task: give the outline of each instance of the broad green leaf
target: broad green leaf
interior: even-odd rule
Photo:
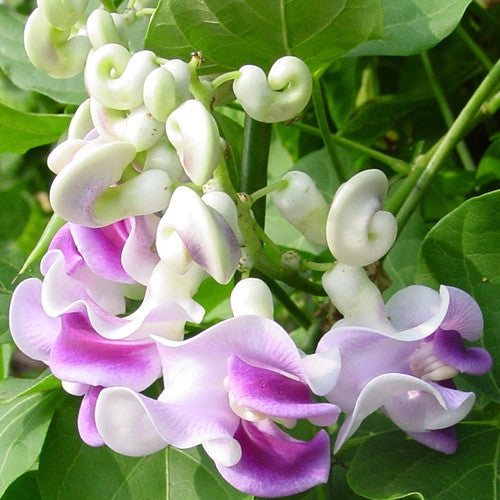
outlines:
[[[31,394],[0,406],[0,496],[12,481],[32,467],[38,456],[42,447],[57,401],[60,396],[59,391],[52,392]]]
[[[34,470],[35,471],[28,471],[16,479],[9,487],[1,498],[1,500],[42,500],[38,486],[38,472]]]
[[[353,490],[367,498],[385,500],[402,498],[413,494],[415,498],[423,500],[473,500],[495,500],[500,486],[498,456],[500,445],[498,428],[487,425],[471,425],[457,425],[458,451],[452,455],[446,455],[435,451],[405,437],[401,431],[379,434],[368,439],[361,445],[352,463],[347,475],[349,484]]]
[[[198,449],[182,450],[171,448],[146,457],[126,457],[113,452],[107,447],[93,448],[82,442],[76,430],[76,419],[80,400],[75,400],[68,406],[56,412],[40,457],[39,470],[39,485],[44,500],[141,500],[145,499],[150,500],[240,500],[248,497],[229,486],[218,473],[210,459]]]
[[[467,377],[468,382],[484,392],[491,398],[500,399],[500,332],[498,326],[500,322],[500,191],[495,191],[469,200],[441,220],[428,234],[421,247],[421,256],[428,270],[437,282],[461,288],[473,296],[479,304],[483,313],[485,322],[484,334],[479,343],[490,352],[494,360],[493,368],[488,374],[478,377]]]
[[[393,55],[404,56],[418,53],[430,48],[449,35],[458,24],[471,0],[384,0],[384,38],[377,40],[369,40],[349,53],[350,56],[371,55]]]
[[[18,280],[14,283],[14,281],[26,258],[26,254],[20,251],[2,246],[0,246],[0,343],[10,342],[10,335],[8,329],[8,313],[11,296],[16,285],[23,279],[35,276],[39,278],[39,274],[34,266],[28,268],[27,272],[20,276]]]
[[[43,73],[32,65],[27,56],[24,49],[23,35],[25,18],[4,5],[0,5],[0,67],[12,81],[16,85],[22,89],[35,91],[48,96],[59,102],[73,104],[79,104],[87,98],[81,74],[69,79],[55,79]]]
[[[25,379],[10,377],[3,379],[0,383],[0,404],[8,403],[20,397],[37,392],[42,392],[60,387],[61,384],[59,380],[52,375],[48,369],[39,376],[33,379]]]
[[[313,9],[308,0],[162,0],[151,22],[145,45],[162,57],[188,59],[192,51],[202,51],[206,59],[205,73],[233,70],[245,64],[255,64],[267,69],[281,56],[291,54],[303,59],[313,72],[325,67],[334,60],[365,41],[381,34],[382,18],[382,0],[315,0]]]
[[[8,152],[19,153],[24,153],[29,149],[38,146],[52,143],[58,140],[60,136],[67,128],[70,122],[71,116],[67,115],[43,114],[29,113],[18,111],[0,104],[0,126],[2,129],[2,139],[0,142],[0,153]]]
[[[500,139],[497,139],[490,145],[484,154],[479,163],[476,175],[477,182],[481,185],[485,185],[493,181],[500,182]]]

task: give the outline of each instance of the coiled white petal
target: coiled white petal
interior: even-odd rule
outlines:
[[[159,67],[152,71],[145,79],[143,91],[143,99],[146,107],[156,120],[161,121],[166,121],[169,115],[177,106],[175,78],[168,70],[163,67]]]
[[[303,110],[310,98],[312,90],[312,77],[306,64],[301,60],[293,56],[286,56],[277,60],[271,68],[267,77],[260,67],[252,65],[246,65],[240,68],[241,75],[233,82],[233,89],[237,99],[247,114],[258,121],[271,123],[288,120],[294,117]]]
[[[105,107],[95,100],[91,98],[90,110],[93,122],[100,136],[110,141],[124,141],[132,143],[138,152],[147,150],[156,143],[163,133],[163,128],[162,124],[153,118],[144,106],[137,107],[129,113]]]
[[[71,120],[68,130],[68,139],[84,139],[87,134],[94,128],[90,111],[90,99],[87,99],[78,107],[76,111]]]
[[[70,28],[83,18],[88,4],[88,0],[37,0],[37,4],[47,21],[56,28],[60,30],[65,30]]]
[[[127,27],[122,17],[118,14],[109,12],[103,9],[96,9],[88,17],[86,26],[89,39],[92,45],[96,49],[109,43],[116,44],[125,45],[127,40]]]
[[[109,43],[100,47],[90,54],[85,69],[85,83],[89,94],[105,107],[121,110],[131,110],[143,104],[143,91],[144,82],[148,74],[157,67],[156,56],[153,52],[144,50],[131,55],[127,49],[121,45],[114,43]]]
[[[77,74],[83,70],[91,45],[87,37],[78,35],[71,37],[71,30],[59,30],[47,21],[41,10],[37,8],[32,12],[27,21],[24,33],[24,43],[27,55],[34,66],[43,72],[55,78],[68,78]]]
[[[381,210],[382,203],[386,195],[388,187],[388,180],[380,170],[367,170],[359,173],[341,186],[336,193],[329,212],[327,221],[326,238],[331,252],[337,260],[350,266],[364,266],[376,261],[386,254],[393,244],[397,235],[397,222],[391,213]]]
[[[207,109],[198,100],[190,99],[182,104],[170,114],[166,123],[166,132],[168,138],[175,148],[186,173],[195,184],[202,185],[211,177],[220,159],[221,153],[220,139],[217,125],[214,119]]]
[[[176,151],[172,144],[168,140],[166,136],[162,136],[154,145],[147,150],[143,166],[144,171],[153,169],[164,170],[168,173],[173,182],[180,182],[187,179],[183,168]]]
[[[273,202],[283,217],[301,232],[311,244],[327,247],[325,230],[329,207],[322,195],[309,175],[300,171],[290,171],[282,178],[289,183],[286,187],[272,193],[272,198]]]

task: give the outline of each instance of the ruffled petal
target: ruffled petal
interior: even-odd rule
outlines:
[[[410,437],[423,444],[431,448],[446,454],[453,454],[457,448],[457,440],[454,428],[452,427],[419,433],[408,433]]]
[[[217,468],[226,481],[239,490],[252,495],[271,498],[295,494],[327,481],[330,469],[330,461],[329,438],[326,431],[320,431],[315,438],[308,442],[299,441],[292,438],[282,431],[268,420],[255,424],[242,421],[233,437],[240,443],[242,450],[242,458],[234,467],[227,467],[216,462]]]
[[[297,419],[302,418],[320,418],[324,425],[330,425],[335,422],[340,411],[336,406],[324,403],[316,403],[312,400],[309,388],[302,382],[294,380],[279,373],[247,364],[237,356],[231,356],[228,361],[228,381],[229,391],[239,405],[272,417]]]
[[[99,432],[108,446],[120,453],[133,456],[139,456],[155,452],[169,444],[182,449],[192,447],[207,441],[232,437],[237,427],[239,419],[234,415],[222,412],[218,414],[206,412],[203,404],[189,406],[153,400],[124,387],[104,389],[96,405],[96,421]]]
[[[481,348],[466,348],[463,344],[463,337],[456,331],[450,331],[438,329],[434,335],[433,340],[433,349],[435,356],[449,365],[461,372],[473,375],[482,375],[490,370],[493,362],[490,354],[485,350]]]
[[[52,318],[47,315],[42,307],[41,300],[42,282],[35,278],[30,278],[20,283],[14,292],[12,297],[9,314],[9,320],[10,330],[14,341],[20,350],[31,358],[48,363],[51,350],[54,343],[61,329],[61,322],[59,318]]]
[[[90,387],[84,397],[80,407],[77,423],[80,436],[83,441],[90,446],[96,447],[103,446],[104,442],[98,432],[95,422],[95,407],[98,395],[99,395],[103,387]]]
[[[386,373],[369,381],[360,393],[353,411],[346,420],[340,429],[335,446],[335,453],[354,432],[365,418],[383,405],[385,411],[394,423],[407,432],[421,432],[448,427],[459,421],[470,411],[475,399],[474,394],[444,388],[409,375],[397,373]]]
[[[441,324],[441,328],[445,330],[454,330],[460,333],[463,338],[472,341],[478,340],[482,334],[484,325],[482,313],[476,301],[467,293],[457,288],[447,286],[446,288],[449,294],[450,300],[446,316]]]
[[[121,386],[125,385],[139,391],[143,390],[153,383],[161,374],[161,364],[154,343],[150,342],[119,341],[106,339],[96,333],[83,315],[75,314],[68,314],[62,317],[62,329],[51,350],[49,364],[54,375],[59,378],[68,381],[84,383],[94,386]]]
[[[42,275],[45,275],[47,271],[52,265],[55,259],[57,259],[60,254],[57,252],[52,252],[52,250],[59,250],[64,256],[66,273],[71,276],[80,268],[85,265],[83,258],[78,250],[71,234],[70,225],[65,223],[54,236],[49,246],[48,251],[42,260],[40,267]]]

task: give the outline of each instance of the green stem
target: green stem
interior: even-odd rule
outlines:
[[[420,54],[425,72],[441,111],[445,123],[448,129],[451,127],[454,121],[454,115],[438,80],[435,74],[430,60],[426,51]],[[464,141],[460,141],[456,146],[457,152],[465,169],[469,171],[475,171],[476,169],[475,165]]]
[[[405,175],[409,173],[411,169],[410,165],[404,161],[385,154],[373,149],[335,134],[330,134],[331,140],[347,148],[355,150],[378,161],[387,165],[397,172]],[[317,128],[301,122],[296,122],[292,125],[313,135],[321,137],[322,136],[321,131]]]
[[[247,193],[252,193],[265,187],[267,183],[267,170],[272,128],[271,124],[257,121],[247,115],[245,119],[244,138],[241,173],[241,180],[240,191]],[[252,207],[257,224],[264,228],[265,224],[265,199],[259,199]]]
[[[200,66],[203,62],[203,55],[199,52],[194,52],[191,59],[188,64],[190,71],[190,85],[189,89],[195,99],[199,101],[210,111],[211,109],[211,94],[209,90],[205,87],[199,78],[197,71]]]
[[[275,191],[283,189],[287,187],[289,183],[286,179],[281,179],[273,183],[260,189],[249,195],[250,203],[253,204],[259,199]]]
[[[301,266],[306,269],[317,271],[325,272],[329,271],[333,269],[335,263],[333,262],[316,262],[304,259],[301,259]]]
[[[144,8],[137,11],[136,11],[135,15],[138,17],[148,15],[153,15],[156,11],[156,9],[154,8]]]
[[[495,90],[500,80],[500,60],[498,60],[474,93],[441,141],[411,192],[399,211],[396,217],[399,228],[403,227],[417,206],[447,156],[469,129],[470,123],[481,109],[485,102]]]
[[[214,90],[223,84],[229,81],[237,79],[241,74],[241,72],[239,71],[232,71],[223,74],[215,78],[211,83],[213,90]]]
[[[297,322],[302,327],[307,330],[311,326],[312,321],[291,299],[286,291],[281,288],[275,281],[266,276],[261,273],[255,273],[256,277],[260,278],[267,284],[273,295]]]
[[[344,171],[339,157],[336,150],[334,142],[331,138],[332,134],[330,132],[326,111],[326,107],[320,81],[314,78],[313,83],[312,98],[318,125],[327,151],[334,170],[340,183],[346,182],[347,178]]]
[[[455,32],[459,35],[462,40],[481,63],[488,72],[493,68],[493,63],[482,49],[470,36],[465,29],[463,29],[460,25],[456,28]]]
[[[24,263],[21,269],[14,279],[13,282],[22,274],[23,274],[30,265],[35,261],[41,258],[46,252],[54,235],[63,225],[65,221],[57,215],[53,214],[46,226],[39,240]]]

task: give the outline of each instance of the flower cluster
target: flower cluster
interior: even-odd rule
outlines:
[[[479,375],[491,369],[491,357],[483,349],[464,346],[464,341],[476,341],[482,333],[482,315],[474,299],[461,290],[443,286],[439,292],[418,285],[398,291],[386,304],[362,267],[381,259],[394,243],[398,229],[393,216],[380,208],[387,191],[387,178],[378,170],[362,171],[339,188],[330,207],[309,176],[301,172],[289,172],[271,197],[277,208],[313,245],[327,247],[337,262],[323,277],[323,287],[344,318],[322,337],[314,354],[303,354],[273,317],[273,298],[264,281],[247,277],[239,281],[230,295],[233,316],[185,340],[185,323],[202,323],[205,311],[195,297],[200,283],[209,278],[223,284],[230,283],[242,260],[251,268],[252,249],[247,237],[255,221],[243,216],[249,210],[229,184],[223,156],[224,143],[210,109],[217,83],[199,80],[196,71],[199,61],[162,60],[149,50],[131,53],[127,45],[127,14],[111,14],[99,9],[86,16],[87,2],[72,0],[68,9],[57,9],[57,0],[40,0],[26,27],[25,44],[32,63],[58,78],[83,70],[89,98],[75,113],[66,138],[50,154],[47,165],[56,175],[49,197],[56,214],[66,222],[54,236],[41,263],[42,279],[24,280],[15,290],[9,314],[13,340],[28,356],[46,363],[68,392],[83,397],[78,419],[79,434],[89,446],[107,446],[124,455],[143,456],[169,446],[188,448],[201,444],[227,482],[246,493],[269,497],[291,495],[327,481],[330,468],[330,437],[323,428],[309,441],[300,441],[288,433],[301,418],[320,428],[333,425],[342,411],[348,416],[339,429],[335,450],[339,449],[369,414],[380,408],[401,428],[423,444],[449,454],[457,448],[452,427],[470,411],[475,394],[455,389],[452,378],[461,372]],[[234,96],[246,112],[257,121],[272,122],[291,119],[305,108],[311,93],[311,75],[302,60],[288,56],[278,59],[267,76],[258,66],[244,66],[232,75]],[[164,389],[156,400],[140,393],[161,377]],[[57,62],[44,65],[48,54]]]

